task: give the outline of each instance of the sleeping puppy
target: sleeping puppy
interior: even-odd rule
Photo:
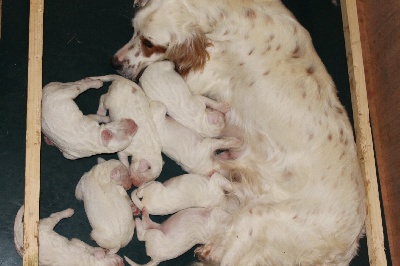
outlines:
[[[164,215],[171,214],[184,209],[194,207],[213,207],[222,204],[225,198],[227,192],[232,190],[230,182],[224,177],[218,173],[214,173],[211,177],[193,174],[187,174],[174,177],[162,183],[156,181],[147,184],[133,191],[131,195],[131,198],[134,204],[140,209],[146,208],[148,213],[154,215]]]
[[[192,95],[188,87],[183,79],[174,69],[174,64],[169,61],[162,61],[150,65],[144,72],[140,79],[140,84],[147,96],[152,100],[161,102],[166,105],[168,115],[175,119],[176,121],[198,133],[203,137],[217,137],[221,135],[221,132],[225,125],[224,114],[229,111],[229,105],[226,103],[220,103],[201,95]]]
[[[129,177],[128,169],[118,160],[112,160],[106,161],[99,159],[99,163],[88,172],[83,175],[76,188],[75,195],[78,200],[83,200],[86,213],[89,221],[93,229],[91,233],[91,237],[97,244],[103,248],[109,249],[111,253],[115,253],[121,248],[127,245],[133,237],[135,225],[134,227],[133,213],[134,207],[126,191],[131,188],[131,181]]]
[[[133,136],[137,130],[137,126],[133,120],[129,119],[123,119],[109,123],[109,118],[95,115],[83,115],[74,101],[77,96],[90,88],[100,88],[102,84],[101,80],[85,79],[76,82],[66,83],[53,82],[48,84],[43,88],[42,109],[42,129],[47,143],[57,146],[67,159],[76,159],[102,153],[113,153],[125,149],[131,142]]]
[[[137,230],[137,236],[140,241],[145,241],[146,253],[152,259],[144,266],[153,266],[157,265],[161,262],[175,258],[181,255],[197,244],[203,244],[209,241],[216,229],[226,222],[228,218],[228,213],[222,209],[216,208],[191,208],[180,211],[174,214],[161,224],[157,224],[150,219],[145,207],[142,213],[142,220],[136,217],[135,221]],[[132,266],[138,266],[140,265],[125,257],[125,260]]]
[[[116,75],[109,75],[100,77],[93,77],[93,79],[97,79],[105,82],[112,81],[107,93],[101,96],[99,107],[97,114],[105,117],[108,109],[108,114],[112,121],[116,121],[128,118],[134,120],[138,126],[138,130],[129,146],[117,154],[123,164],[130,169],[130,176],[134,185],[139,186],[145,183],[156,179],[159,175],[162,169],[163,162],[161,152],[161,145],[157,130],[153,120],[149,105],[148,99],[140,87],[135,83],[123,77]],[[132,162],[129,168],[128,156],[132,156]]]
[[[167,114],[167,109],[164,103],[152,101],[150,104],[154,119],[160,138],[163,152],[177,163],[187,172],[202,175],[210,176],[216,171],[220,170],[218,157],[214,156],[217,150],[225,150],[233,148],[240,148],[242,145],[242,141],[234,137],[218,138],[205,138],[192,130],[182,125],[169,116]]]
[[[39,220],[39,265],[44,266],[79,266],[83,265],[88,266],[124,266],[122,258],[115,254],[107,254],[104,249],[99,247],[92,247],[78,239],[74,238],[70,240],[56,233],[53,229],[61,219],[70,217],[74,214],[74,209],[67,209],[61,212],[53,213],[50,217]],[[17,251],[23,257],[23,224],[24,206],[22,206],[16,215],[14,227],[14,240]]]

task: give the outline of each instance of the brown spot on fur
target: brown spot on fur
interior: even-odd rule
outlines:
[[[131,92],[134,93],[136,93],[137,89],[136,88],[132,86]]]
[[[292,50],[292,54],[291,57],[294,58],[300,58],[302,54],[301,51],[300,46],[297,42],[296,45],[293,51]]]
[[[252,20],[256,18],[256,14],[254,10],[252,9],[247,9],[245,12],[245,16],[250,19],[252,19]]]
[[[302,94],[303,99],[306,99],[307,97],[307,93],[305,90]]]
[[[306,71],[308,75],[312,75],[315,71],[315,70],[314,66],[309,66],[311,67],[306,68]]]
[[[249,231],[249,236],[252,236],[253,232],[253,230],[251,228]]]
[[[277,51],[280,50],[281,46],[280,43],[276,48],[275,50]]]
[[[339,114],[343,114],[344,112],[343,108],[341,107],[336,106],[336,112]]]
[[[239,66],[243,66],[244,64],[244,62],[239,63]]]
[[[252,81],[249,85],[251,88],[254,84],[254,81]]]
[[[141,44],[142,42],[141,48],[143,53],[145,57],[149,57],[154,54],[161,53],[165,53],[167,49],[167,48],[162,46],[154,45],[148,40],[146,39],[142,36],[141,39]]]
[[[190,71],[196,71],[204,69],[205,62],[211,58],[206,48],[212,46],[212,44],[207,38],[203,32],[199,29],[194,29],[190,38],[189,38],[183,42],[170,45],[171,47],[167,53],[166,58],[173,62],[177,67],[178,72],[181,76],[185,77]]]
[[[330,133],[327,138],[330,142],[332,139],[332,134]]]
[[[251,51],[250,49],[250,52],[247,54],[250,55],[254,52],[255,48],[254,47]]]
[[[345,151],[343,151],[339,157],[339,160],[343,159],[343,158],[345,155]]]
[[[230,32],[230,30],[228,29],[222,34],[225,36],[229,34]]]
[[[264,76],[265,76],[269,75],[270,71],[271,70],[268,70],[264,72],[263,75]]]

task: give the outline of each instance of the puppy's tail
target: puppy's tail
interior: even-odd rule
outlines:
[[[134,262],[130,259],[128,257],[124,256],[124,258],[127,262],[129,265],[134,266],[155,266],[159,264],[159,263],[152,260],[149,262],[145,264],[138,264]]]
[[[19,255],[22,257],[23,255],[24,250],[23,245],[23,221],[24,209],[24,205],[22,205],[18,211],[16,217],[15,216],[14,231],[14,241],[16,249]]]

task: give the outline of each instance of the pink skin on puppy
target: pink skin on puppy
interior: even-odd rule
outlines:
[[[103,84],[100,80],[88,79],[67,83],[52,82],[48,84],[43,88],[42,108],[42,130],[45,137],[45,143],[57,146],[67,159],[75,159],[103,153],[113,153],[122,150],[128,146],[137,130],[137,124],[131,119],[122,119],[111,123],[108,117],[96,115],[83,115],[74,101],[75,98],[83,92],[91,88],[100,88]]]
[[[211,209],[205,208],[191,208],[180,211],[174,214],[161,224],[157,224],[150,219],[149,214],[145,207],[142,212],[142,220],[136,217],[135,221],[137,230],[137,236],[140,241],[145,241],[147,255],[152,259],[146,266],[153,266],[157,265],[161,262],[175,258],[184,253],[197,244],[207,244],[215,229],[222,224],[228,219],[228,213],[218,208]],[[138,266],[140,265],[125,257],[125,260],[132,266]]]
[[[128,169],[118,160],[113,160],[105,161],[100,158],[99,163],[88,172],[83,175],[76,188],[75,195],[78,200],[83,200],[86,213],[89,221],[92,227],[91,238],[100,246],[109,250],[110,253],[115,253],[121,248],[127,245],[133,237],[135,225],[134,224],[133,215],[138,213],[138,209],[134,206],[127,193],[126,190],[131,188],[132,183],[129,177]]]
[[[108,76],[93,77],[93,79],[98,79],[102,81],[112,81],[107,93],[101,96],[97,114],[105,117],[107,112],[112,121],[129,118],[135,121],[138,126],[138,130],[129,146],[123,150],[118,152],[118,156],[120,160],[125,166],[129,168],[131,178],[134,186],[139,186],[144,183],[156,179],[159,175],[162,169],[163,162],[161,152],[161,145],[158,133],[150,110],[148,98],[137,84],[123,77],[116,75],[106,75]],[[132,158],[130,165],[128,157]]]
[[[40,220],[39,225],[39,265],[46,265],[69,266],[75,265],[96,266],[124,266],[122,258],[115,254],[109,254],[105,249],[98,247],[93,247],[85,243],[78,239],[74,238],[70,240],[60,235],[53,230],[55,226],[59,223],[61,219],[68,218],[74,214],[74,209],[67,209],[63,211],[51,214],[51,216]],[[16,248],[19,254],[23,257],[23,224],[24,206],[22,206],[16,215],[14,227],[14,240]]]
[[[200,134],[203,137],[218,137],[225,126],[225,118],[224,114],[230,110],[229,104],[225,103],[221,103],[201,95],[192,95],[187,85],[184,80],[174,69],[175,67],[173,63],[169,61],[162,61],[149,65],[140,78],[140,84],[147,96],[152,100],[162,102],[166,106],[168,115],[181,124]]]

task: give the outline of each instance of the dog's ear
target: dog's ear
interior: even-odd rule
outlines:
[[[204,33],[198,28],[191,31],[188,37],[183,40],[173,40],[170,45],[166,52],[166,58],[173,62],[175,64],[177,72],[184,77],[191,71],[195,71],[203,69],[206,62],[210,57],[207,51],[207,47],[212,45],[208,40]]]
[[[134,7],[141,8],[143,7],[147,4],[148,0],[134,0]]]

